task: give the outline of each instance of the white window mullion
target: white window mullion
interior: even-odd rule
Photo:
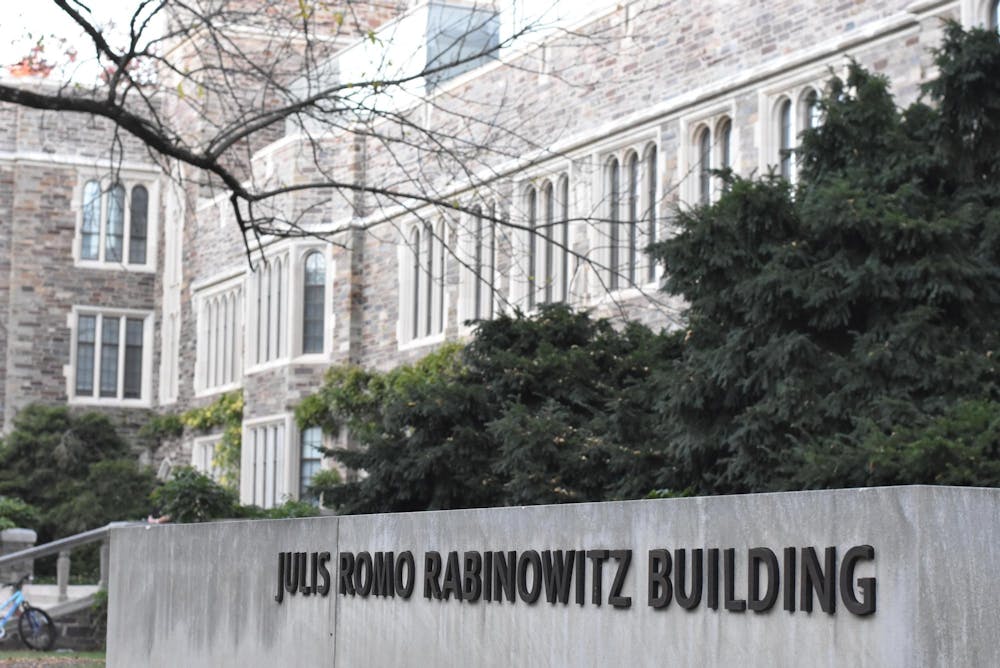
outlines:
[[[224,314],[222,324],[222,333],[220,350],[222,357],[221,361],[222,375],[222,384],[229,384],[231,375],[231,358],[228,352],[229,340],[231,337],[231,313],[232,309],[230,296],[228,292],[223,296]]]
[[[288,317],[290,310],[288,303],[290,294],[290,258],[284,258],[281,263],[278,273],[278,293],[279,297],[277,305],[277,339],[275,347],[277,359],[285,358],[289,349],[289,334],[291,318]]]
[[[213,358],[212,362],[213,382],[214,387],[220,386],[223,382],[221,365],[222,359],[222,339],[224,316],[224,295],[218,295],[213,299],[214,323],[214,330],[212,338],[213,344]]]
[[[280,261],[276,260],[268,276],[268,292],[269,298],[268,302],[267,323],[268,340],[265,350],[265,361],[269,361],[278,357],[276,346],[277,342],[278,320],[277,316],[279,297],[277,293],[277,289],[280,283],[277,277],[280,273]]]
[[[243,326],[243,311],[244,305],[242,288],[238,288],[237,293],[237,297],[235,306],[233,339],[232,343],[234,360],[233,365],[233,371],[234,381],[238,379],[242,375],[243,343],[244,337],[242,336]]]

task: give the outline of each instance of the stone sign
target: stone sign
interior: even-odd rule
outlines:
[[[1000,584],[992,573],[1000,558],[1000,490],[917,486],[681,499],[117,529],[112,536],[108,654],[109,666],[509,666],[664,665],[827,666],[1000,665],[1000,644],[994,640],[1000,613]]]

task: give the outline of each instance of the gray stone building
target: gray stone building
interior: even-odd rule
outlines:
[[[245,400],[240,489],[243,501],[268,506],[297,495],[319,462],[313,447],[325,438],[314,429],[301,434],[291,417],[294,406],[320,383],[326,367],[347,362],[383,369],[418,358],[442,342],[469,336],[468,320],[561,300],[608,317],[638,319],[658,328],[678,325],[683,304],[659,292],[661,269],[648,263],[640,249],[669,232],[671,210],[716,199],[720,185],[708,170],[727,166],[744,176],[773,169],[794,181],[796,165],[788,153],[800,131],[822,121],[814,104],[831,72],[841,73],[849,57],[890,78],[900,105],[912,101],[933,73],[930,50],[941,40],[943,19],[997,26],[997,0],[859,0],[850,3],[782,2],[596,2],[569,4],[514,45],[378,102],[452,137],[457,119],[490,150],[429,161],[418,143],[406,151],[348,132],[326,136],[318,159],[308,124],[292,122],[254,151],[250,170],[262,182],[288,185],[318,170],[352,184],[416,184],[431,200],[459,204],[461,213],[429,203],[404,206],[371,192],[348,198],[289,192],[276,205],[305,235],[265,237],[249,259],[224,192],[176,185],[134,142],[125,141],[119,180],[107,183],[110,129],[90,119],[0,106],[0,344],[7,362],[0,370],[0,396],[6,429],[19,408],[34,400],[107,410],[133,429],[152,412],[175,412],[209,404],[225,392],[241,391]],[[530,1],[511,0],[488,12],[459,0],[379,5],[369,16],[376,38],[343,44],[327,70],[348,78],[374,43],[391,55],[395,43],[432,55],[449,16],[479,14],[483,40],[512,33],[533,17]],[[218,434],[190,434],[147,455],[151,460],[209,468]]]

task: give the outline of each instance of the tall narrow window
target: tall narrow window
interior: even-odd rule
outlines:
[[[299,489],[299,500],[315,503],[318,501],[317,497],[309,492],[309,486],[315,474],[320,470],[322,461],[322,431],[320,427],[311,427],[303,430],[301,438]]]
[[[241,481],[241,499],[248,503],[266,508],[274,507],[288,492],[285,486],[284,466],[286,461],[285,454],[285,424],[280,422],[249,428],[249,443],[245,445],[242,460],[248,474],[245,481]]]
[[[94,387],[96,327],[96,315],[81,315],[78,320],[77,331],[77,349],[75,383],[75,391],[77,395],[93,396]]]
[[[553,299],[553,287],[554,275],[553,271],[554,253],[554,243],[555,210],[554,191],[552,183],[547,181],[543,191],[544,211],[545,218],[544,223],[545,227],[544,234],[544,254],[541,259],[543,264],[542,270],[536,273],[544,283],[544,303],[551,303]]]
[[[436,298],[434,306],[436,313],[436,332],[444,332],[445,311],[445,301],[444,297],[447,277],[446,272],[447,265],[446,262],[447,257],[446,244],[449,232],[447,223],[441,221],[438,226],[437,245],[437,274],[435,282],[435,288]]]
[[[1000,31],[1000,1],[993,1],[990,14],[990,20],[991,28],[997,31]]]
[[[472,317],[478,320],[485,317],[492,317],[492,313],[488,316],[483,312],[483,284],[491,284],[493,280],[492,275],[487,280],[484,254],[489,251],[485,247],[485,230],[483,224],[483,208],[475,205],[472,209],[472,277],[471,281],[473,286],[472,303]],[[493,244],[488,244],[491,249]]]
[[[124,373],[124,379],[123,398],[140,398],[141,394],[142,380],[143,338],[143,321],[139,319],[127,318],[126,323]]]
[[[411,269],[412,287],[412,325],[411,338],[415,339],[419,337],[420,325],[419,313],[420,315],[421,286],[420,239],[420,229],[414,228],[411,234],[411,246],[413,257],[413,261]]]
[[[434,280],[433,279],[435,270],[434,255],[434,236],[433,229],[430,224],[426,224],[424,229],[425,239],[425,271],[426,275],[425,288],[425,303],[424,334],[429,336],[432,331],[433,325]]]
[[[701,205],[706,205],[710,203],[711,199],[711,186],[712,152],[711,133],[708,128],[704,128],[698,136],[699,176],[698,199]]]
[[[732,123],[730,119],[726,118],[720,122],[718,131],[719,153],[720,158],[719,163],[720,169],[728,169],[732,168]]]
[[[528,292],[527,301],[528,309],[534,308],[536,299],[537,275],[536,277],[537,265],[537,192],[533,187],[528,190],[527,198],[528,214],[528,247],[527,276]]]
[[[792,180],[792,146],[793,140],[792,117],[792,104],[790,100],[784,99],[779,106],[778,121],[779,155],[780,165],[780,175],[787,180]]]
[[[303,353],[321,353],[323,349],[324,332],[325,272],[325,262],[320,252],[311,252],[306,257],[304,268],[303,306],[303,340],[302,345]]]
[[[289,258],[284,254],[268,259],[261,259],[254,272],[252,306],[250,314],[253,321],[246,326],[247,340],[247,349],[251,352],[249,365],[260,365],[286,356],[289,352],[285,337],[287,330],[287,303],[286,296],[288,280],[286,275],[289,265]],[[212,339],[222,340],[223,327],[228,327],[234,332],[235,322],[217,327],[218,336]],[[222,360],[227,346],[217,347],[218,353],[213,359]],[[220,377],[223,368],[219,367]]]
[[[493,317],[493,289],[494,243],[495,235],[493,222],[495,207],[491,207],[489,217],[485,216],[482,206],[476,205],[471,208],[471,217],[465,229],[464,245],[466,260],[460,268],[462,296],[459,302],[459,321],[489,319]]]
[[[275,291],[276,305],[273,321],[275,326],[275,331],[274,358],[281,357],[283,352],[282,341],[282,337],[284,330],[284,318],[282,281],[285,263],[280,259],[275,262],[274,277],[276,281],[276,287]]]
[[[132,188],[131,199],[131,212],[129,254],[129,262],[135,264],[146,264],[146,259],[148,208],[148,191],[144,186],[138,185]]]
[[[266,259],[258,265],[256,272],[256,325],[255,330],[256,338],[255,343],[256,355],[251,355],[255,362],[259,363],[264,361],[263,348],[267,334],[266,330],[264,326],[266,319],[264,316],[266,304],[264,297],[265,282],[264,275],[266,267]]]
[[[475,286],[473,298],[474,303],[473,308],[473,312],[474,318],[478,319],[482,318],[482,291],[478,283],[484,279],[483,248],[483,217],[481,207],[477,206],[473,210],[473,270],[474,274],[473,279],[473,283]]]
[[[101,322],[101,344],[100,397],[117,397],[118,379],[119,333],[119,318],[104,316]]]
[[[647,202],[645,211],[646,229],[646,243],[653,243],[656,239],[656,212],[657,190],[657,151],[655,145],[651,145],[646,152],[646,174]],[[647,281],[655,281],[655,265],[650,261],[647,266]]]
[[[485,278],[482,283],[482,301],[485,305],[483,316],[492,319],[494,315],[494,282],[496,278],[497,255],[496,242],[496,231],[498,224],[498,211],[495,203],[490,205],[489,218],[487,225],[487,238],[488,242],[485,252],[488,263],[484,274]]]
[[[101,187],[97,181],[91,180],[86,183],[83,190],[83,200],[80,257],[86,260],[95,260],[99,259],[100,241]]]
[[[620,260],[619,256],[620,222],[621,213],[620,208],[621,201],[620,180],[620,169],[618,160],[613,157],[608,166],[609,196],[608,200],[609,212],[609,278],[608,287],[612,290],[619,288]]]
[[[121,184],[114,184],[108,194],[108,204],[106,214],[105,247],[105,260],[111,262],[120,262],[123,258],[122,252],[124,237],[125,189]]]
[[[818,96],[817,92],[813,88],[809,90],[802,99],[802,127],[805,129],[812,129],[818,127],[820,123],[819,113]]]
[[[628,247],[627,252],[627,262],[626,275],[629,285],[635,285],[637,281],[638,244],[640,195],[641,191],[640,168],[640,162],[637,153],[632,153],[628,159],[628,205],[627,238]]]
[[[560,274],[560,298],[564,303],[569,301],[569,273],[570,251],[569,220],[569,178],[564,176],[560,181],[560,232],[559,236],[562,246],[559,253],[561,259],[559,268]]]
[[[273,316],[274,314],[273,275],[276,271],[273,273],[269,265],[265,270],[264,279],[266,282],[266,310],[262,317],[266,334],[264,344],[264,353],[261,361],[267,361],[272,359],[272,349],[273,331],[275,324]]]

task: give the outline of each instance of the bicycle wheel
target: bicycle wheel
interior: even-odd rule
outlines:
[[[50,649],[54,643],[56,636],[56,629],[49,615],[43,610],[25,605],[18,621],[18,627],[21,640],[28,648],[42,651]]]

